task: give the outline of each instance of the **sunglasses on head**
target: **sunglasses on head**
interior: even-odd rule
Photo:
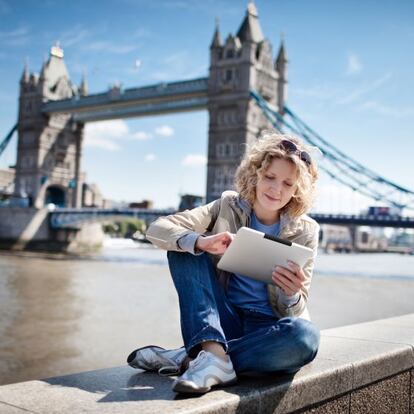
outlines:
[[[299,156],[299,158],[303,161],[309,166],[310,166],[312,162],[311,159],[310,154],[305,151],[300,150],[294,142],[287,140],[282,140],[279,145],[282,148],[289,153],[293,153]]]

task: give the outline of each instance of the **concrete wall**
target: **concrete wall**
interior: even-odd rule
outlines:
[[[4,190],[6,189],[10,191],[11,192],[15,175],[15,170],[13,169],[7,168],[9,169],[0,169],[0,190]]]
[[[50,229],[49,226],[48,216],[49,212],[47,208],[40,209],[32,208],[10,207],[0,208],[0,248],[4,248],[16,250],[37,250],[58,251],[77,252],[99,248],[104,240],[104,234],[100,223],[85,223],[80,230],[74,229],[64,229],[56,231]]]
[[[275,376],[264,378],[239,378],[238,385],[222,389],[218,389],[200,397],[179,398],[171,391],[172,378],[135,370],[127,366],[80,373],[67,376],[0,386],[0,413],[55,413],[64,414],[81,412],[96,413],[142,414],[149,413],[245,414],[259,413],[376,414],[414,414],[414,313],[403,316],[322,331],[320,350],[316,359],[293,376]]]
[[[46,208],[42,209],[14,207],[5,207],[0,209],[0,239],[18,239],[21,237],[26,240],[42,240],[50,238],[49,227],[47,219],[48,210]]]

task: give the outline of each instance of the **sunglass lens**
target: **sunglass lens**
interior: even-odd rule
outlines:
[[[282,140],[280,144],[286,151],[295,152],[297,150],[297,146],[292,142],[288,140]]]
[[[291,141],[287,140],[282,140],[280,144],[281,147],[286,150],[286,151],[295,153],[299,155],[301,160],[303,160],[306,164],[311,165],[311,158],[309,154],[305,151],[300,151],[296,145],[296,144]]]
[[[307,152],[303,151],[302,151],[300,155],[301,160],[302,160],[309,165],[311,165],[311,158],[309,154]]]

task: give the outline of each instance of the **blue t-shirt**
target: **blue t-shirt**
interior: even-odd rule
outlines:
[[[268,297],[267,284],[262,282],[239,274],[235,274],[230,278],[227,295],[232,304],[240,308],[254,310],[269,315],[274,316]],[[278,237],[280,230],[280,223],[278,222],[271,225],[262,224],[257,218],[253,211],[251,217],[251,228]]]

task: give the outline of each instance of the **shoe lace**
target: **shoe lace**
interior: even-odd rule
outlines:
[[[200,365],[207,357],[207,355],[205,351],[203,350],[201,351],[200,351],[197,357],[193,360],[189,362],[189,369],[193,369]]]

